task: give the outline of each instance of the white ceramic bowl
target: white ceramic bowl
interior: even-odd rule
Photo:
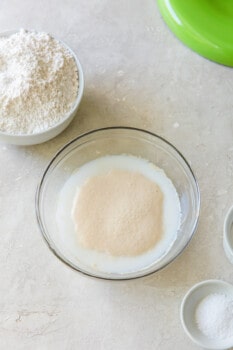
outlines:
[[[224,222],[223,235],[223,246],[227,257],[232,264],[233,264],[233,205],[228,211]]]
[[[204,298],[211,294],[215,293],[219,293],[231,296],[233,299],[233,286],[226,282],[219,280],[208,280],[202,282],[195,285],[188,291],[183,300],[181,305],[180,314],[181,322],[185,331],[190,338],[197,344],[202,347],[208,349],[213,349],[217,350],[224,349],[228,349],[233,346],[233,338],[221,340],[211,339],[206,336],[199,330],[195,320],[195,315],[196,309],[200,301]]]
[[[62,132],[71,122],[76,114],[81,101],[83,95],[84,85],[84,79],[82,67],[77,57],[73,51],[62,41],[55,38],[57,40],[71,53],[76,63],[78,71],[79,81],[79,87],[77,96],[73,106],[69,113],[58,123],[46,130],[42,132],[33,134],[25,134],[15,135],[8,133],[0,131],[0,142],[5,143],[19,145],[32,145],[42,143],[49,140],[53,138]],[[17,33],[17,29],[13,31],[9,31],[0,33],[0,37],[6,37],[11,35]]]

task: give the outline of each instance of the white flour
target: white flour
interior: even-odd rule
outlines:
[[[58,42],[46,33],[28,32],[24,30],[20,30],[17,34],[11,35],[10,37],[0,38],[0,131],[15,134],[32,134],[41,132],[53,126],[64,118],[66,113],[71,109],[77,96],[78,90],[78,75],[76,63],[71,53]]]

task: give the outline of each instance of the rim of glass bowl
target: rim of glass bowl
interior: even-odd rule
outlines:
[[[37,221],[44,240],[49,248],[56,257],[61,261],[74,270],[79,272],[86,276],[97,278],[102,280],[121,281],[131,280],[145,277],[150,275],[163,269],[175,260],[186,248],[190,242],[197,228],[198,223],[199,219],[200,207],[200,192],[197,180],[191,167],[185,158],[179,150],[168,141],[162,137],[156,134],[146,130],[138,128],[133,127],[121,126],[114,126],[110,127],[107,127],[95,129],[80,135],[63,146],[54,156],[48,164],[37,187],[35,199],[36,215]],[[162,141],[172,148],[182,159],[188,168],[192,177],[194,181],[196,191],[197,199],[197,209],[194,223],[191,234],[188,240],[182,249],[173,257],[168,260],[164,265],[157,268],[144,274],[136,276],[128,277],[130,276],[124,277],[124,275],[115,278],[110,276],[108,277],[99,276],[83,270],[71,262],[61,253],[56,250],[56,247],[51,244],[49,237],[46,232],[40,212],[40,207],[41,191],[43,187],[48,171],[49,172],[50,168],[59,155],[72,144],[81,139],[91,134],[97,133],[101,131],[106,131],[109,130],[129,130],[134,131],[152,136]]]
[[[34,136],[37,136],[45,134],[55,129],[66,122],[75,111],[79,105],[82,99],[84,90],[84,75],[82,65],[79,59],[75,53],[64,41],[59,39],[55,36],[52,34],[45,32],[48,34],[55,40],[58,42],[70,53],[74,60],[77,68],[78,76],[78,88],[77,95],[73,104],[71,108],[63,117],[59,122],[44,130],[33,134],[25,134],[27,133],[20,134],[13,134],[8,132],[0,131],[0,136],[5,136],[22,138],[28,139]],[[16,34],[18,33],[20,29],[12,29],[14,30],[9,30],[1,32],[0,33],[0,38],[3,37],[8,37],[11,35]],[[39,31],[31,29],[26,29],[26,31],[39,33]]]

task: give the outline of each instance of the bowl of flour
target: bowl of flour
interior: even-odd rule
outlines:
[[[18,31],[11,31],[0,34],[0,142],[21,145],[29,145],[41,143],[53,138],[63,131],[70,124],[76,113],[82,98],[84,86],[84,80],[82,68],[78,59],[74,53],[67,45],[44,32],[29,31],[21,29]]]

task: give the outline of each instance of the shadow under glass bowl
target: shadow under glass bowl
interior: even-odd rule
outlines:
[[[164,139],[150,132],[144,130],[128,127],[110,127],[91,131],[78,137],[63,147],[55,156],[47,167],[39,184],[36,196],[36,213],[40,229],[44,238],[52,252],[65,263],[76,270],[85,274],[103,279],[118,280],[123,280],[136,278],[148,275],[157,271],[163,268],[174,260],[185,248],[194,234],[196,228],[199,215],[200,203],[200,197],[198,185],[192,170],[185,159],[177,149]],[[181,223],[176,240],[169,251],[160,260],[141,270],[123,274],[113,273],[107,273],[93,269],[84,265],[73,255],[72,255],[61,241],[58,234],[59,229],[55,220],[58,200],[60,191],[66,182],[77,169],[86,163],[97,158],[109,155],[119,155],[125,154],[143,158],[153,163],[164,170],[166,174],[172,181],[177,191],[179,197],[181,208]]]

